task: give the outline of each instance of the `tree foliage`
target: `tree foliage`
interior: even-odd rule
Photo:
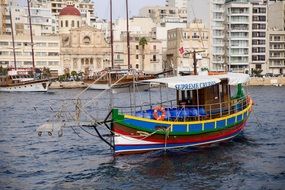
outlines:
[[[6,68],[2,68],[4,67],[0,66],[0,75],[7,75],[8,71],[8,69]]]
[[[144,48],[144,46],[148,44],[147,39],[144,37],[142,37],[141,39],[140,37],[139,44],[140,45]]]

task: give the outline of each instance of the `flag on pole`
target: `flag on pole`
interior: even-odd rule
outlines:
[[[178,49],[180,54],[183,55],[185,51],[184,48],[185,47],[181,47]]]

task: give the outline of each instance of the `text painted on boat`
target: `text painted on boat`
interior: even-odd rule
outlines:
[[[177,90],[188,90],[199,89],[214,85],[215,84],[217,83],[214,81],[208,81],[210,82],[194,83],[180,84],[176,84],[175,87]]]

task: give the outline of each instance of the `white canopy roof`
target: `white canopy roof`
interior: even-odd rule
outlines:
[[[247,82],[250,78],[249,79],[249,75],[245,74],[235,73],[226,73],[228,74],[220,75],[196,75],[180,76],[164,78],[161,78],[146,80],[143,82],[166,84],[169,88],[173,88],[179,90],[192,90],[199,89],[211,86],[221,82],[221,79],[229,79],[229,85],[236,85],[238,84]]]
[[[232,85],[243,84],[249,81],[250,80],[250,76],[248,74],[238,73],[226,73],[228,74],[220,75],[214,75],[212,76],[217,76],[221,79],[224,78],[228,78],[229,80],[229,85]]]

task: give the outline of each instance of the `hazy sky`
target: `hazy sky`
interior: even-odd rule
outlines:
[[[129,17],[131,17],[139,14],[139,9],[145,6],[156,5],[163,5],[165,4],[165,0],[128,0],[129,8]],[[109,18],[109,0],[93,0],[95,5],[95,9],[96,13],[99,18]],[[125,17],[126,12],[125,11],[125,0],[113,0],[113,19]]]

